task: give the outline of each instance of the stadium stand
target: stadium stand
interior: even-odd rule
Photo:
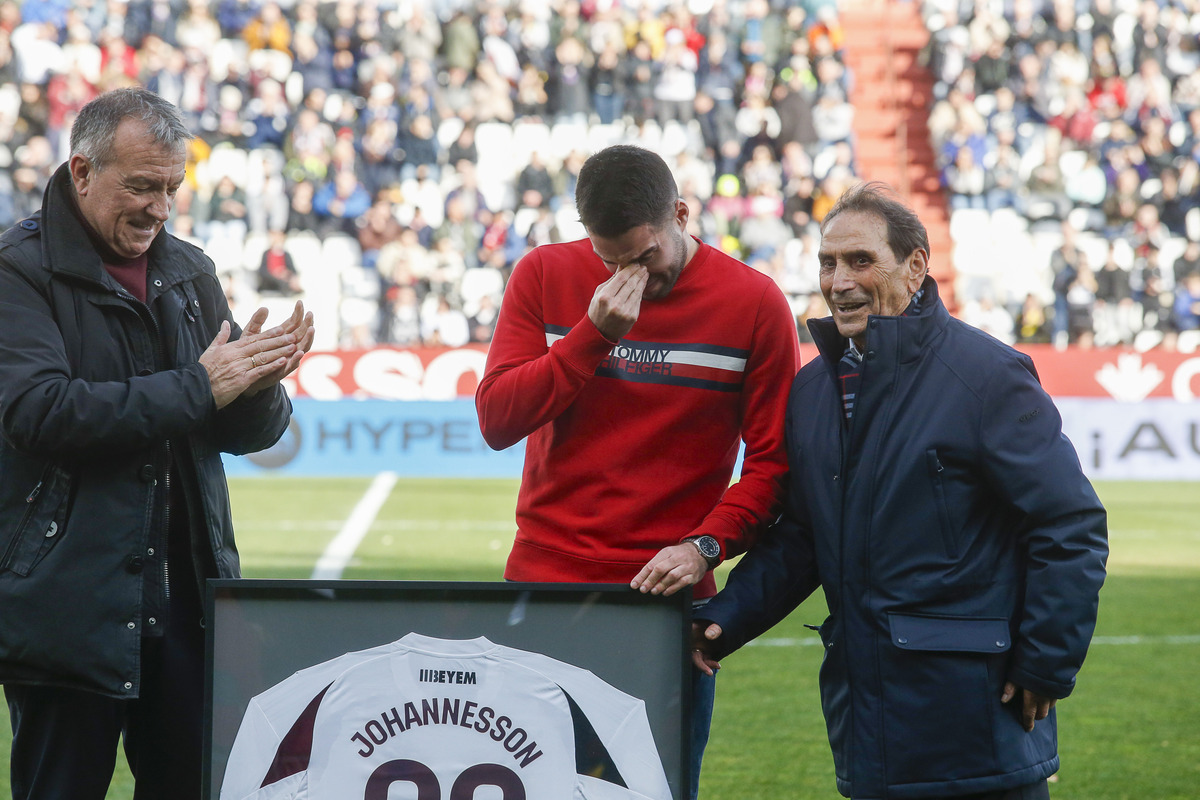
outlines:
[[[66,156],[72,115],[100,91],[137,81],[179,104],[197,137],[170,228],[212,255],[235,307],[284,306],[298,292],[322,319],[320,348],[424,343],[458,337],[466,315],[473,339],[486,341],[508,272],[520,256],[539,243],[584,235],[573,208],[573,176],[588,153],[617,142],[636,141],[668,157],[694,210],[694,233],[786,281],[799,315],[807,311],[815,278],[810,242],[822,210],[858,175],[843,32],[833,3],[770,4],[765,0],[629,4],[568,0],[430,0],[407,3],[341,0],[148,0],[71,4],[50,0],[0,2],[0,226],[10,225],[37,209],[45,182]],[[719,180],[727,189],[719,218],[709,211]],[[284,247],[267,255],[277,235]]]
[[[1196,308],[1181,288],[1200,265],[1200,51],[1196,3],[1123,0],[913,0],[709,0],[622,2],[610,0],[138,0],[71,4],[56,0],[0,1],[0,227],[12,224],[37,209],[45,182],[68,152],[67,134],[75,112],[99,91],[139,81],[180,105],[197,136],[171,227],[214,257],[235,308],[261,303],[258,274],[272,232],[281,231],[304,297],[322,319],[320,348],[413,344],[450,312],[467,316],[474,339],[485,342],[509,269],[533,245],[584,235],[573,209],[573,176],[587,154],[614,142],[637,142],[665,155],[693,211],[693,233],[777,278],[801,320],[820,311],[813,251],[817,224],[840,192],[861,178],[886,180],[913,204],[930,230],[934,270],[956,310],[1004,338],[1060,344],[1195,347]],[[268,303],[291,303],[290,296],[267,293]]]
[[[1200,267],[1200,50],[1200,10],[1195,3],[1116,0],[1093,2],[1018,0],[1014,3],[925,0],[919,9],[931,36],[919,59],[934,79],[928,126],[949,201],[958,299],[964,310],[982,305],[1005,307],[1021,321],[1023,308],[1046,307],[1042,325],[1018,324],[1018,341],[1052,341],[1057,346],[1131,345],[1140,350],[1158,346],[1190,352],[1196,347],[1197,307],[1184,286]],[[963,180],[959,159],[981,165],[982,186]]]

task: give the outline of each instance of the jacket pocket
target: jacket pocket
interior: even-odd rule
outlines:
[[[194,286],[189,282],[182,285],[183,295],[183,316],[189,324],[193,324],[198,321],[200,308],[200,301]]]
[[[196,362],[208,346],[212,337],[208,336],[200,317],[200,301],[192,282],[185,282],[172,288],[171,292],[161,298],[162,317],[160,321],[169,337],[172,362],[172,366],[179,368]]]
[[[945,470],[936,449],[931,449],[926,452],[926,459],[928,471],[932,486],[939,522],[939,526],[946,555],[951,560],[957,559],[959,554],[956,534],[952,524],[946,496],[945,483]]]
[[[0,571],[6,570],[23,577],[28,576],[43,558],[51,551],[64,535],[69,500],[70,476],[67,472],[55,466],[48,466],[44,471],[42,477],[26,497],[26,509],[0,562]]]
[[[892,785],[933,783],[980,778],[1006,771],[999,760],[994,733],[1005,667],[1011,646],[1008,622],[1005,618],[955,617],[889,613],[888,628],[891,646],[881,647],[881,734],[885,741],[887,783]]]

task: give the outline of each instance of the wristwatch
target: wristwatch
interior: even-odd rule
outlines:
[[[721,547],[719,542],[713,537],[709,535],[701,535],[701,536],[689,538],[688,541],[695,545],[697,549],[706,562],[710,570],[721,564]]]

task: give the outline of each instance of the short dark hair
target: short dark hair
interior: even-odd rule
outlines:
[[[183,145],[194,137],[175,106],[155,93],[140,87],[129,87],[106,92],[93,99],[80,110],[71,128],[70,143],[71,155],[82,154],[98,172],[112,160],[113,146],[120,123],[129,117],[144,122],[153,141],[158,145],[169,148]]]
[[[575,198],[580,220],[589,233],[608,238],[619,236],[636,227],[648,224],[660,229],[673,217],[679,193],[675,178],[661,157],[649,150],[631,145],[614,145],[594,154],[581,167],[578,177]]]
[[[894,256],[901,261],[907,258],[917,249],[922,249],[929,255],[929,241],[926,229],[914,211],[896,198],[892,189],[885,182],[873,181],[859,184],[845,191],[822,220],[820,227],[822,235],[832,220],[843,212],[863,212],[873,214],[884,220],[887,226],[887,240]]]

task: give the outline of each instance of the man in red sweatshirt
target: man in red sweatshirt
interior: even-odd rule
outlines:
[[[748,548],[762,525],[777,516],[786,458],[783,448],[785,403],[799,360],[796,326],[786,299],[770,278],[686,234],[689,211],[664,160],[646,149],[620,144],[593,155],[580,170],[575,203],[589,238],[535,248],[517,264],[507,288],[476,401],[482,434],[491,447],[501,450],[529,437],[516,512],[518,531],[504,576],[512,581],[628,583],[638,591],[667,595],[691,585],[700,603],[716,593],[711,569]],[[691,787],[695,797],[700,760],[708,733],[714,686],[697,670]],[[739,481],[729,486],[741,441],[746,447]]]

